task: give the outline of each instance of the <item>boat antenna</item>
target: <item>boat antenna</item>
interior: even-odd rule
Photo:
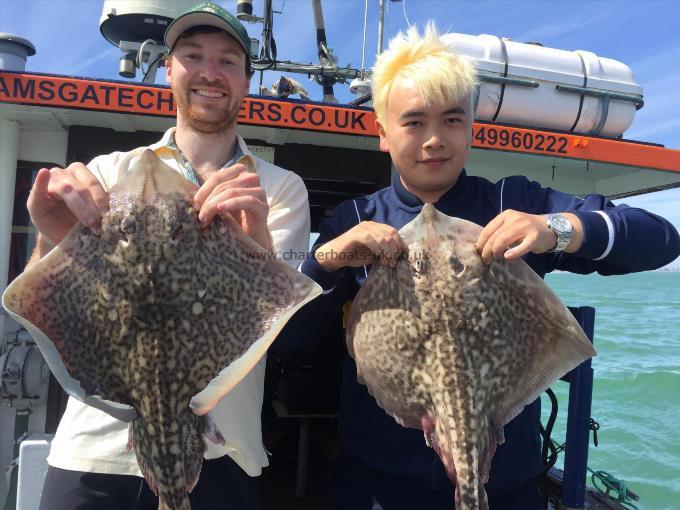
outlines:
[[[378,32],[378,54],[382,53],[383,45],[383,36],[384,14],[384,0],[379,0],[379,9]]]
[[[367,74],[365,68],[366,38],[367,32],[368,0],[365,0],[364,26],[363,31],[362,58],[359,74],[350,84],[350,92],[359,96],[357,100],[353,101],[354,104],[363,104],[369,100],[370,100],[370,94],[371,88],[369,79],[367,79]]]
[[[402,0],[402,8],[404,17],[408,27],[410,28],[411,26],[410,22],[407,16],[406,9],[406,0]]]
[[[263,16],[259,17],[252,14],[252,0],[237,0],[237,19],[251,23],[263,23],[261,48],[258,55],[257,40],[251,39],[252,63],[253,70],[260,72],[260,89],[261,91],[264,71],[279,71],[306,74],[324,87],[324,99],[328,102],[337,102],[333,96],[332,86],[336,83],[345,83],[350,79],[356,79],[361,75],[361,71],[353,68],[349,65],[341,68],[337,66],[337,59],[331,48],[327,46],[325,30],[321,5],[321,0],[313,0],[314,13],[317,24],[317,46],[320,60],[319,64],[293,62],[288,60],[282,61],[277,58],[276,44],[273,34],[273,13],[279,14],[282,12],[273,10],[272,5],[272,0],[263,0]]]
[[[333,54],[333,50],[327,44],[322,5],[320,0],[312,0],[313,12],[315,24],[319,62],[322,68],[332,68],[336,67],[336,58]],[[337,103],[337,100],[334,95],[333,85],[337,80],[337,78],[322,74],[322,75],[315,77],[317,82],[322,85],[323,91],[323,97],[325,102]]]
[[[257,62],[260,65],[259,70],[265,70],[270,69],[274,67],[277,57],[276,43],[273,36],[273,17],[272,0],[265,0],[264,5],[264,19],[262,37],[262,52]]]
[[[382,53],[383,47],[383,33],[385,13],[385,0],[379,0],[379,9],[378,32],[378,54]],[[395,3],[402,1],[403,0],[388,0]],[[389,14],[389,2],[387,5],[387,14]],[[405,5],[404,7],[404,16],[406,17]],[[410,28],[410,23],[408,22],[408,18],[406,18],[407,23]]]
[[[368,0],[365,0],[365,10],[364,17],[363,36],[362,54],[361,67],[361,79],[365,78],[365,63],[366,41],[367,28],[368,6]]]

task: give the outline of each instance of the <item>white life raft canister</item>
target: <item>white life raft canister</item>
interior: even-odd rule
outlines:
[[[642,87],[636,83],[630,68],[618,61],[600,57],[588,51],[568,51],[544,47],[538,44],[516,42],[485,34],[476,36],[456,33],[442,35],[443,42],[458,54],[467,57],[475,64],[480,84],[476,115],[477,120],[488,121],[619,138],[632,123],[636,110],[643,106]]]

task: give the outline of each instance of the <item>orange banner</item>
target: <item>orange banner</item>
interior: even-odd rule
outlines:
[[[175,115],[175,105],[171,91],[167,86],[147,85],[86,79],[70,77],[21,73],[0,72],[0,102],[93,110],[168,117]],[[680,172],[680,151],[667,149],[663,147],[620,140],[494,124],[476,121],[473,126],[472,147],[621,164],[675,172]],[[244,124],[376,137],[375,114],[371,109],[255,96],[249,96],[243,100],[238,118],[239,123]]]
[[[630,141],[597,137],[590,137],[586,135],[547,131],[487,123],[476,122],[473,126],[473,147],[486,149],[537,154],[549,156],[644,167],[654,169],[680,173],[680,151],[668,149],[661,146]]]
[[[166,87],[129,84],[89,80],[78,78],[10,73],[0,73],[0,101],[25,104],[84,109],[169,116],[174,116],[174,103],[171,91]]]
[[[275,127],[290,128],[341,133],[366,136],[377,136],[377,130],[375,126],[375,115],[372,110],[323,104],[254,97],[248,97],[244,99],[238,118],[239,123]]]
[[[175,116],[175,106],[172,94],[168,86],[143,85],[65,77],[12,73],[0,73],[0,102],[5,102],[35,105],[161,116]],[[247,97],[242,103],[238,119],[240,123],[247,124],[352,134],[367,136],[377,136],[373,110],[297,101],[256,97]]]

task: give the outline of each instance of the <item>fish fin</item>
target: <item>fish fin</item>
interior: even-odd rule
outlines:
[[[498,445],[504,443],[504,431],[503,427],[497,427],[491,426],[489,429],[488,447],[486,448],[486,452],[482,451],[481,454],[479,471],[482,484],[488,483],[491,466],[491,462],[496,451]]]
[[[137,455],[137,459],[140,470],[149,487],[154,494],[154,495],[158,496],[158,488],[156,479],[152,469],[145,458],[138,454]]]
[[[516,379],[512,385],[512,390],[496,396],[498,404],[490,419],[498,425],[505,425],[520,413],[524,407],[534,401],[557,379],[564,375],[584,361],[596,355],[592,344],[572,314],[555,294],[527,264],[520,260],[494,263],[490,267],[489,276],[496,279],[500,285],[513,287],[515,291],[507,294],[517,302],[516,309],[523,310],[523,315],[533,320],[518,320],[515,325],[520,328],[517,336],[523,343],[522,348],[527,350],[526,359],[522,368],[516,372]]]
[[[183,450],[184,458],[184,484],[187,492],[191,492],[198,482],[202,467],[205,449],[205,443],[203,439],[205,427],[210,426],[221,438],[221,435],[215,426],[208,414],[202,417],[195,417],[198,422],[198,427],[189,427],[185,430]],[[208,420],[211,424],[205,425]]]
[[[434,421],[430,415],[424,415],[421,419],[421,427],[423,431],[425,442],[428,447],[435,449],[436,447],[436,434]]]
[[[407,400],[398,398],[401,393],[395,390],[392,379],[386,374],[378,369],[366,370],[361,374],[357,374],[357,378],[360,383],[366,385],[368,391],[373,397],[378,405],[383,411],[394,419],[400,426],[422,430],[422,425],[421,418],[423,414],[421,407],[412,407]]]
[[[158,487],[155,478],[151,478],[151,482],[149,485],[150,489],[151,489],[155,496],[158,496]]]
[[[232,306],[219,306],[204,311],[201,322],[212,327],[207,331],[196,330],[199,340],[210,342],[216,355],[217,370],[212,379],[205,382],[202,390],[191,398],[190,406],[194,413],[201,416],[212,410],[223,397],[233,389],[259,362],[285,325],[295,312],[322,292],[320,286],[300,272],[278,260],[244,233],[229,215],[213,219],[212,227],[203,231],[205,248],[193,268],[199,280],[205,282],[207,295],[224,293],[224,282],[229,281],[229,293],[238,297]],[[198,366],[195,373],[188,376],[203,381],[203,368]],[[222,273],[215,273],[217,267]]]
[[[497,446],[498,445],[502,445],[505,441],[504,430],[504,426],[502,425],[497,425],[496,428],[496,434],[495,438]]]
[[[209,413],[200,417],[201,422],[201,426],[200,428],[202,435],[213,443],[217,445],[224,445],[226,441],[216,424],[212,417],[210,413]]]
[[[489,507],[487,494],[485,489],[482,485],[479,490],[479,510],[489,510]]]
[[[12,317],[27,329],[35,341],[52,373],[66,392],[75,398],[108,413],[119,420],[130,421],[137,416],[128,399],[125,382],[122,372],[125,368],[121,360],[128,359],[120,350],[111,349],[112,331],[120,326],[117,321],[103,321],[108,330],[102,333],[98,328],[106,314],[113,300],[102,303],[101,293],[106,292],[97,276],[103,263],[101,238],[85,227],[76,225],[57,246],[13,281],[3,293],[2,303]]]
[[[142,466],[139,467],[149,487],[155,496],[158,496],[158,488],[156,480],[152,473],[147,469],[142,469]]]
[[[149,487],[156,496],[158,496],[158,488],[156,478],[153,467],[153,460],[150,455],[150,445],[144,443],[149,439],[144,433],[145,424],[137,420],[129,425],[127,448],[134,448],[137,462],[141,472]],[[137,433],[134,432],[137,427]],[[135,439],[135,434],[138,437]]]
[[[200,476],[201,466],[198,467],[196,472],[196,465],[189,465],[185,458],[185,468],[184,472],[185,476],[185,487],[187,492],[191,493],[197,484]]]
[[[359,301],[355,300],[350,311],[347,333],[347,345],[350,356],[361,361],[357,365],[357,378],[360,383],[366,385],[369,392],[384,411],[391,416],[402,426],[422,430],[422,417],[426,415],[426,411],[419,402],[412,401],[410,396],[404,394],[403,373],[398,365],[385,363],[371,355],[373,332],[371,328],[377,322],[386,326],[382,333],[386,348],[402,354],[407,360],[412,358],[420,347],[427,339],[427,335],[422,331],[420,319],[410,312],[393,307],[386,306],[382,309],[367,309],[368,304],[359,297]]]

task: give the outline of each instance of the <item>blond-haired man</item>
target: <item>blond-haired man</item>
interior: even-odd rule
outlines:
[[[301,270],[321,284],[327,293],[307,307],[298,338],[313,330],[313,320],[328,320],[329,314],[340,313],[338,305],[352,299],[364,282],[372,263],[393,264],[406,248],[397,230],[418,215],[424,203],[433,203],[438,210],[485,226],[476,245],[483,259],[523,257],[540,276],[557,269],[581,273],[617,274],[656,268],[669,262],[680,254],[679,235],[667,221],[644,211],[611,204],[605,197],[593,194],[581,199],[541,186],[522,177],[511,177],[496,183],[468,175],[464,169],[471,147],[475,74],[470,64],[446,49],[433,26],[429,26],[422,37],[414,28],[392,40],[388,50],[379,56],[373,74],[373,94],[382,151],[389,151],[396,171],[390,186],[371,195],[340,204],[320,226],[320,236],[313,249],[313,256],[304,261]],[[426,445],[421,431],[402,428],[379,408],[364,386],[357,383],[355,363],[347,356],[344,363],[340,413],[341,453],[335,464],[331,479],[331,496],[336,508],[351,510],[451,509],[454,489],[436,453]],[[487,490],[491,509],[544,509],[544,500],[535,483],[541,467],[539,430],[540,404],[537,400],[505,427],[505,443],[496,449]],[[646,246],[644,253],[637,247]]]

